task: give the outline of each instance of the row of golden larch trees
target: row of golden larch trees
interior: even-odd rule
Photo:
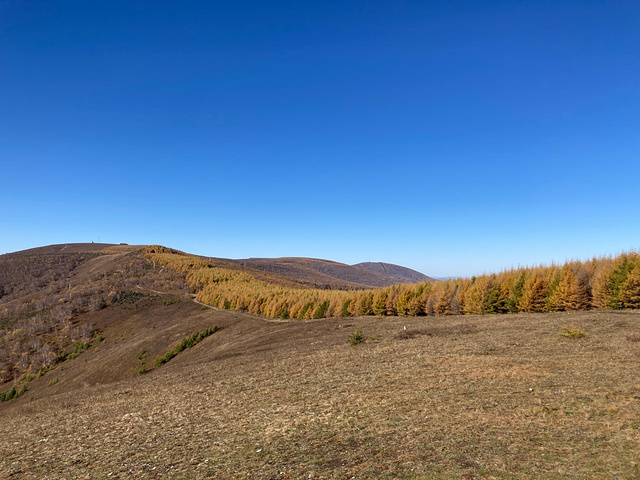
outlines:
[[[199,301],[220,308],[248,312],[272,318],[297,318],[304,319],[369,315],[398,315],[403,316],[510,313],[523,312],[549,312],[592,309],[640,308],[640,255],[636,252],[627,252],[614,257],[600,257],[585,261],[570,261],[562,265],[557,265],[515,268],[492,274],[427,283],[403,284],[368,290],[352,290],[348,291],[290,288],[262,281],[243,271],[221,268],[200,257],[196,257],[153,245],[145,250],[146,257],[155,263],[174,268],[184,274]]]

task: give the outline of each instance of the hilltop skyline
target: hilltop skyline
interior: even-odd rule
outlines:
[[[640,92],[637,84],[640,6],[633,2],[484,2],[479,5],[466,2],[371,2],[295,4],[286,2],[229,4],[202,2],[24,2],[0,2],[0,59],[7,69],[0,77],[0,149],[1,253],[50,244],[92,241],[164,245],[196,254],[228,258],[303,256],[353,264],[372,261],[402,265],[435,277],[466,276],[517,266],[618,253],[640,247],[640,213]]]

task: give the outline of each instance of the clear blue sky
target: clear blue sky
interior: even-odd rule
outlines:
[[[194,253],[231,258],[287,256],[321,257],[344,262],[381,261],[403,264],[433,276],[470,275],[507,267],[607,254],[640,247],[640,3],[636,1],[287,1],[65,1],[0,0],[0,253],[53,243],[94,241],[162,244]]]

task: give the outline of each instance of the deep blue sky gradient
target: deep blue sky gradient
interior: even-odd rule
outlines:
[[[433,276],[470,275],[509,267],[613,253],[640,247],[640,3],[633,1],[264,2],[0,0],[0,245],[0,253],[53,243],[93,241],[163,244],[194,253],[223,257],[313,256],[345,262],[382,261],[403,264]]]

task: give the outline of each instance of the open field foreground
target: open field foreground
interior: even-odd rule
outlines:
[[[271,322],[245,314],[207,309],[183,300],[174,310],[194,332],[204,325],[217,325],[220,330],[158,369],[114,381],[94,385],[87,369],[93,362],[108,366],[112,355],[134,357],[144,341],[139,334],[112,339],[105,328],[105,342],[33,382],[33,388],[20,398],[0,404],[0,478],[62,478],[381,479],[489,478],[512,479],[640,479],[640,311],[438,317],[335,318],[304,322]],[[583,339],[560,336],[563,326],[585,331]],[[368,340],[351,346],[347,339],[359,327]],[[60,380],[47,388],[53,376]]]

